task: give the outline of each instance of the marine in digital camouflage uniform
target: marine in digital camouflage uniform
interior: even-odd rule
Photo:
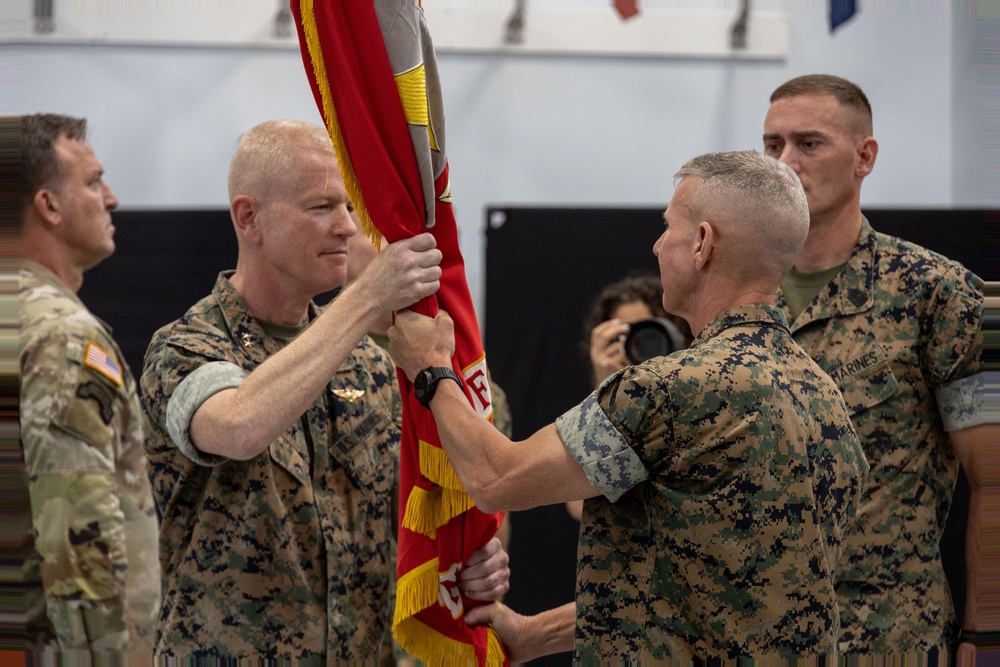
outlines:
[[[864,219],[860,239],[848,263],[791,324],[794,338],[839,385],[872,468],[836,581],[843,613],[842,650],[884,654],[937,652],[943,664],[955,640],[956,617],[941,560],[939,543],[951,503],[960,463],[948,443],[948,432],[981,423],[983,316],[982,281],[959,264],[906,241],[876,233]]]
[[[368,338],[362,340],[311,408],[262,454],[244,462],[203,454],[187,439],[186,422],[205,399],[222,388],[238,386],[248,374],[285,345],[279,337],[267,334],[223,273],[211,293],[180,319],[156,332],[148,351],[141,385],[145,409],[150,418],[147,446],[156,499],[163,517],[161,544],[167,583],[157,643],[158,655],[220,654],[229,656],[310,658],[321,661],[376,661],[383,655],[389,584],[395,565],[389,558],[395,461],[398,455],[401,406],[394,368],[384,351]],[[311,307],[310,322],[319,313]]]
[[[35,263],[23,260],[19,276],[18,303],[20,308],[19,353],[21,376],[19,416],[32,509],[34,548],[26,562],[26,580],[43,582],[44,598],[29,601],[27,623],[37,649],[56,641],[63,650],[150,652],[160,597],[160,576],[157,550],[157,519],[147,476],[136,384],[110,332],[51,271]]]
[[[390,618],[388,594],[393,565],[390,552],[401,405],[393,367],[385,353],[366,335],[385,316],[432,294],[439,286],[441,256],[430,233],[390,243],[358,278],[321,310],[313,297],[346,284],[347,240],[357,233],[358,223],[325,128],[298,120],[267,121],[245,132],[231,162],[229,178],[230,209],[239,249],[236,271],[221,273],[214,290],[176,321],[157,332],[147,351],[141,383],[154,494],[162,517],[161,559],[166,581],[156,647],[158,657],[299,661],[307,664],[378,663],[392,660],[385,630]],[[460,588],[489,601],[507,583],[506,555],[490,544],[470,556]]]
[[[697,336],[691,348],[616,372],[583,402],[523,442],[512,443],[479,422],[456,383],[439,381],[430,404],[445,451],[468,492],[483,511],[524,508],[586,498],[580,540],[576,602],[526,618],[499,604],[473,609],[465,615],[470,624],[490,622],[515,661],[574,648],[580,664],[692,664],[816,663],[836,659],[840,615],[833,579],[868,467],[838,388],[793,340],[783,314],[774,304],[776,288],[808,234],[808,210],[803,188],[789,167],[753,151],[698,156],[678,171],[679,183],[664,216],[668,228],[652,248],[659,262],[665,310],[683,315]],[[444,365],[454,344],[450,318],[400,313],[389,333],[397,364],[412,378],[424,367]]]
[[[859,208],[862,180],[873,170],[879,149],[873,133],[871,104],[858,86],[837,76],[817,74],[794,78],[775,89],[764,124],[764,152],[792,166],[803,183],[810,206],[810,235],[781,286],[778,303],[787,312],[794,338],[836,382],[842,392],[871,468],[836,580],[842,614],[840,648],[849,664],[883,661],[948,665],[956,642],[956,616],[940,556],[939,542],[951,504],[959,466],[966,467],[973,497],[977,494],[984,413],[982,405],[983,281],[958,264],[914,244],[873,231]],[[967,544],[967,627],[975,628],[977,603],[979,507],[970,503]]]
[[[834,655],[839,622],[832,578],[842,550],[845,531],[854,513],[867,466],[838,390],[792,340],[781,312],[766,306],[747,306],[726,311],[700,333],[690,349],[630,367],[612,376],[590,397],[555,421],[560,437],[603,496],[585,502],[581,529],[576,600],[578,661],[593,664],[622,659],[632,662],[682,662],[695,657],[727,659]]]

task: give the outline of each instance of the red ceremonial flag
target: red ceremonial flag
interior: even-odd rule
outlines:
[[[434,52],[421,7],[415,2],[381,2],[370,0],[292,0],[303,58],[317,104],[333,140],[344,182],[366,232],[392,242],[431,230],[443,255],[441,286],[437,294],[414,305],[413,310],[433,317],[442,306],[455,320],[456,352],[453,362],[472,406],[487,420],[493,413],[478,323],[466,281],[451,198],[445,143],[443,106]],[[476,602],[463,599],[456,585],[456,575],[470,555],[495,535],[503,514],[484,514],[475,508],[441,448],[432,414],[415,400],[410,382],[399,372],[404,404],[400,480],[401,521],[397,567],[398,581],[393,635],[406,650],[429,664],[507,663],[499,638],[487,626],[469,628],[463,620],[464,608]]]

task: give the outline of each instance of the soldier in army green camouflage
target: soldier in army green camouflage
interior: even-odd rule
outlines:
[[[773,92],[764,130],[764,151],[793,167],[805,186],[811,215],[809,236],[792,269],[782,282],[778,300],[789,318],[793,337],[839,385],[872,469],[836,580],[842,615],[840,647],[852,660],[864,655],[894,660],[897,664],[948,664],[955,639],[956,617],[940,558],[939,542],[952,499],[959,463],[967,470],[973,495],[969,520],[967,629],[975,629],[978,530],[979,455],[985,414],[982,406],[983,282],[960,265],[916,245],[874,231],[859,209],[861,183],[873,169],[879,147],[872,137],[872,111],[864,92],[851,82],[830,75],[809,75],[788,81]]]
[[[775,305],[777,286],[807,236],[808,214],[804,191],[790,168],[767,156],[749,151],[700,156],[681,167],[679,184],[664,217],[668,228],[654,246],[660,268],[664,308],[685,318],[696,337],[690,348],[616,372],[585,400],[523,443],[511,443],[477,421],[457,384],[440,381],[430,403],[446,451],[467,490],[482,510],[519,509],[584,497],[576,602],[529,618],[496,604],[466,614],[467,623],[491,622],[516,661],[573,647],[581,664],[732,664],[748,660],[817,662],[836,658],[840,615],[833,580],[868,468],[838,388],[793,340],[781,311]],[[427,366],[446,365],[454,342],[447,314],[433,319],[401,312],[389,334],[397,362],[410,378]]]
[[[176,321],[158,330],[148,349],[141,383],[153,490],[162,517],[161,554],[166,581],[156,646],[157,657],[230,657],[254,660],[293,659],[307,664],[376,663],[392,661],[385,630],[390,618],[388,591],[395,564],[389,556],[395,501],[401,403],[394,369],[386,354],[366,334],[379,319],[437,291],[441,256],[430,233],[388,245],[361,277],[322,311],[311,302],[314,296],[345,284],[348,238],[356,233],[356,220],[326,130],[300,121],[270,121],[245,132],[233,158],[229,176],[231,211],[240,250],[236,270],[221,273],[212,292]],[[507,563],[495,544],[478,568],[467,568],[470,577],[484,571],[486,581],[463,582],[472,598],[494,600],[495,571]]]
[[[32,539],[25,561],[27,648],[32,652],[63,653],[69,659],[84,659],[89,654],[124,654],[149,660],[160,599],[160,575],[157,548],[157,520],[146,469],[137,386],[108,327],[88,311],[77,296],[85,272],[112,254],[115,248],[110,213],[119,202],[103,178],[103,169],[86,137],[86,120],[51,114],[38,114],[21,117],[22,176],[18,289],[20,394],[19,419],[31,507]]]

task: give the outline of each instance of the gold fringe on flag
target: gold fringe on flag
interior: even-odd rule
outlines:
[[[437,603],[439,587],[438,560],[436,557],[405,573],[398,579],[393,624],[394,631],[401,621],[412,616],[433,604]]]
[[[380,248],[382,236],[372,221],[366,207],[357,178],[347,151],[342,132],[339,125],[331,94],[315,16],[313,0],[300,0],[300,9],[303,31],[322,101],[323,111],[345,187],[361,223],[363,232],[369,237],[376,248]]]
[[[464,487],[449,460],[443,449],[421,440],[419,444],[419,461],[421,474],[428,479],[438,485],[450,489],[464,491]]]
[[[415,485],[409,496],[401,525],[407,529],[435,540],[437,528],[447,523],[453,518],[467,511],[476,505],[465,491],[445,488],[435,485],[429,491]]]

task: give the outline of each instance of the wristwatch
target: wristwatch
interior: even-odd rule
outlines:
[[[462,381],[452,368],[448,367],[428,367],[419,372],[415,378],[414,383],[414,395],[420,404],[429,408],[429,403],[433,396],[436,390],[437,384],[440,380],[448,378],[452,379],[462,387]]]

